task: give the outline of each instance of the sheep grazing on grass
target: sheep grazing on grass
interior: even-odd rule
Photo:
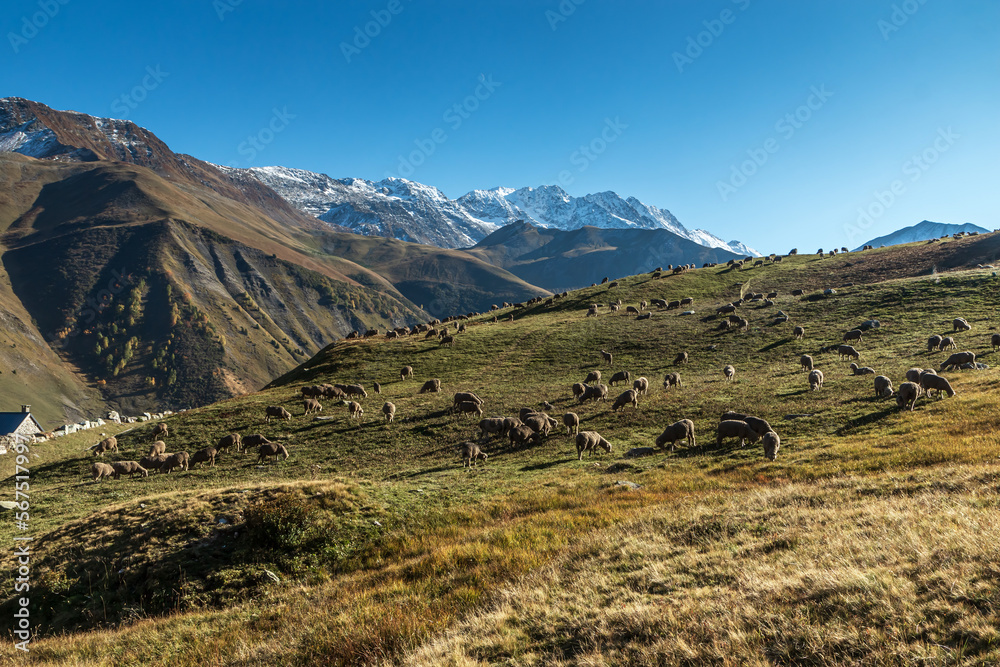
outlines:
[[[481,451],[480,447],[476,444],[472,442],[465,442],[460,447],[460,452],[463,462],[463,468],[476,466],[480,458],[485,462],[488,458],[487,454]]]
[[[429,393],[435,393],[441,391],[441,379],[432,379],[428,380],[424,383],[419,391],[420,394]]]
[[[600,353],[605,361],[611,366],[613,362],[613,357],[612,353],[610,353],[602,349]]]
[[[381,410],[384,416],[387,423],[391,423],[395,417],[396,408],[394,404],[390,402],[385,402]]]
[[[601,372],[602,371],[596,370],[589,372],[584,381],[584,384],[590,384],[599,383],[602,377]]]
[[[110,451],[118,451],[117,439],[113,436],[102,440],[93,448],[93,454],[96,456],[103,456],[104,453]]]
[[[452,348],[455,341],[454,335],[447,335],[440,338],[439,342],[439,346],[447,345]]]
[[[400,371],[400,375],[401,381],[407,379],[413,377],[414,372],[412,366],[404,366]]]
[[[158,439],[168,437],[169,433],[168,426],[164,423],[158,423],[154,428],[151,439],[154,441]]]
[[[729,304],[716,308],[716,313],[721,315],[724,314],[728,314],[735,313],[737,309],[735,305],[731,304]]]
[[[918,384],[911,382],[905,382],[899,386],[896,396],[897,406],[902,410],[908,409],[913,412],[916,401],[921,394],[921,390]]]
[[[598,314],[598,307],[596,304],[592,304],[589,308],[586,317],[596,317]]]
[[[189,469],[189,454],[186,452],[177,452],[179,453],[168,454],[160,467],[161,472],[168,473],[172,472],[173,469],[178,468],[185,471]]]
[[[932,352],[940,350],[940,348],[943,338],[942,336],[936,334],[929,337],[927,343],[927,351]]]
[[[823,388],[824,376],[821,370],[816,369],[811,371],[808,377],[809,386],[811,390],[815,390]]]
[[[649,387],[649,382],[647,378],[643,377],[638,377],[633,383],[633,388],[641,395],[647,395]]]
[[[261,434],[253,434],[244,437],[242,440],[242,444],[245,449],[259,446],[263,444],[269,444],[270,440]]]
[[[995,333],[991,335],[991,345],[994,352],[1000,349],[1000,333]]]
[[[543,410],[553,410],[556,408],[552,404],[547,401],[543,401],[541,405]]]
[[[855,340],[859,342],[863,342],[862,336],[863,332],[859,329],[855,329],[845,333],[843,336],[843,341],[845,342]]]
[[[940,366],[942,371],[951,369],[954,370],[959,368],[964,364],[972,364],[975,369],[975,361],[976,355],[972,352],[966,351],[959,353],[955,353],[949,356],[948,359]]]
[[[723,369],[723,374],[726,381],[732,381],[736,371],[732,365],[726,365]]]
[[[602,401],[606,400],[609,390],[608,386],[603,384],[589,385],[584,393],[578,400],[582,403],[591,400],[598,400]]]
[[[478,425],[480,430],[480,437],[486,439],[494,435],[500,435],[504,434],[505,420],[506,419],[499,417],[481,419]]]
[[[886,376],[879,375],[874,378],[874,389],[876,398],[888,398],[892,396],[893,390],[891,379]]]
[[[358,396],[362,398],[367,398],[368,394],[361,384],[357,384],[348,385],[343,388],[344,393],[349,396]]]
[[[857,363],[852,362],[849,367],[853,375],[857,376],[866,375],[876,375],[875,370],[870,367],[859,367]]]
[[[147,456],[155,456],[163,454],[166,452],[166,445],[164,441],[156,441],[150,446]]]
[[[756,416],[748,415],[731,411],[727,411],[721,415],[720,421],[740,421],[744,422],[753,430],[762,436],[766,433],[773,430],[769,423],[765,420]]]
[[[269,422],[273,419],[279,419],[290,420],[292,416],[285,408],[278,406],[268,406],[265,410],[265,422]]]
[[[694,301],[693,297],[685,297],[680,300],[680,305],[683,306],[688,305],[692,305]]]
[[[308,415],[315,412],[320,412],[324,409],[321,403],[315,399],[310,399],[304,400],[304,415]]]
[[[191,459],[191,467],[199,463],[210,463],[211,466],[215,467],[215,459],[218,454],[218,450],[214,447],[207,447],[195,452]]]
[[[453,399],[453,407],[457,407],[461,402],[468,402],[475,403],[478,405],[483,405],[484,401],[472,392],[456,392]]]
[[[141,458],[138,464],[150,471],[154,471],[161,472],[160,468],[167,458],[166,454],[157,454],[159,455],[148,456]]]
[[[689,361],[689,356],[687,352],[679,352],[676,356],[673,362],[674,365],[685,364]]]
[[[793,289],[791,293],[794,296],[800,296],[804,295],[804,290],[802,289]]]
[[[115,471],[112,465],[100,462],[95,462],[91,467],[92,480],[97,481],[106,477],[110,477],[114,475]]]
[[[949,397],[953,397],[956,393],[951,386],[947,379],[934,373],[923,372],[921,375],[919,383],[920,388],[924,390],[929,398],[932,391],[936,392],[937,397],[940,398],[943,390]]]
[[[346,406],[349,413],[349,419],[356,418],[362,420],[364,412],[361,404],[355,401],[341,401],[341,404]]]
[[[473,414],[481,419],[483,412],[481,404],[471,401],[463,401],[454,406],[453,405],[453,410],[460,416],[464,414]]]
[[[541,435],[526,425],[522,424],[511,429],[508,434],[511,446],[520,445],[525,445],[533,443],[537,444],[541,442]]]
[[[640,311],[639,310],[639,309],[633,306],[627,306],[625,310],[626,314],[634,314],[638,315]]]
[[[121,475],[127,475],[131,478],[137,475],[144,477],[148,477],[148,470],[135,461],[120,461],[110,464],[114,470],[113,479],[119,479]]]
[[[803,354],[800,358],[800,365],[803,370],[810,371],[814,369],[814,361],[812,357],[807,354]]]
[[[953,337],[944,337],[938,347],[939,350],[942,351],[946,349],[957,349],[957,345]]]
[[[604,438],[597,433],[592,431],[584,431],[577,434],[575,442],[578,454],[578,460],[581,460],[585,451],[591,456],[596,450],[599,447],[610,453],[614,447]]]
[[[771,461],[775,461],[777,457],[777,453],[780,446],[780,438],[776,432],[770,431],[763,436],[762,441],[765,457]]]
[[[676,447],[676,442],[680,440],[686,440],[689,447],[696,447],[694,424],[692,420],[686,419],[682,419],[672,424],[668,425],[660,435],[655,439],[655,445],[660,448],[664,448],[669,442],[669,450],[674,451]]]
[[[587,384],[583,383],[574,383],[572,386],[573,397],[578,399],[585,392],[587,388]]]
[[[275,443],[266,443],[268,444],[263,444],[258,447],[258,456],[257,463],[259,464],[266,463],[267,459],[273,456],[276,464],[278,456],[283,456],[284,461],[289,458],[289,454],[287,450],[283,445]]]
[[[738,322],[736,323],[739,329],[743,331],[748,331],[750,327],[750,324],[748,320],[744,318],[739,318]]]
[[[963,318],[960,317],[953,320],[953,331],[967,331],[971,330],[971,327],[967,321]]]
[[[663,385],[664,389],[666,390],[673,386],[680,387],[682,386],[680,374],[678,373],[667,373],[664,378]]]
[[[717,445],[721,446],[724,438],[739,438],[741,447],[745,445],[745,441],[748,440],[752,443],[756,443],[762,437],[744,421],[734,420],[726,420],[719,423],[717,434]]]
[[[238,432],[221,437],[215,448],[220,452],[235,446],[238,452],[241,448],[241,438]]]
[[[638,405],[638,393],[633,389],[629,389],[618,396],[615,400],[612,407],[612,411],[616,411],[630,404],[637,409]]]
[[[376,382],[373,382],[373,388],[376,394],[380,394],[381,392],[381,387],[380,383]]]
[[[542,413],[533,413],[522,418],[523,424],[542,437],[547,437],[549,433],[553,428],[557,428],[558,424],[557,420],[549,416]]]
[[[848,359],[854,359],[856,360],[860,358],[860,354],[853,346],[845,345],[839,345],[838,348],[838,353],[841,360]]]
[[[504,417],[503,420],[503,435],[508,436],[511,431],[517,427],[523,425],[520,419],[516,417]]]
[[[613,374],[608,383],[612,386],[616,386],[617,383],[622,382],[629,382],[631,378],[630,372],[622,370],[624,371],[619,371]]]
[[[579,433],[579,426],[580,420],[578,415],[572,412],[568,412],[563,415],[563,423],[566,428],[568,434]]]
[[[919,378],[924,369],[914,367],[906,371],[905,376],[906,380],[915,383],[919,383]]]
[[[802,339],[805,332],[803,326],[795,326],[793,330],[793,335],[795,339]]]

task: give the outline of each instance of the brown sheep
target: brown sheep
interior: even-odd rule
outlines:
[[[794,296],[800,296],[804,295],[804,290],[802,289],[793,289],[791,293]]]
[[[687,352],[681,352],[677,354],[673,362],[674,365],[685,364],[689,361],[689,356]]]
[[[726,381],[732,381],[736,371],[732,365],[726,365],[723,369],[723,374]]]
[[[156,440],[162,437],[163,438],[168,437],[169,431],[167,424],[163,423],[158,423],[154,428],[152,435],[151,440]]]
[[[633,388],[641,395],[648,395],[649,382],[647,378],[643,377],[638,377],[633,383]]]
[[[167,457],[164,453],[159,455],[147,456],[139,460],[139,465],[151,471],[160,471],[160,469]]]
[[[460,451],[463,462],[463,468],[468,467],[472,467],[476,465],[480,458],[485,462],[489,456],[481,450],[477,444],[470,442],[465,442],[460,447]]]
[[[910,382],[904,382],[899,388],[896,395],[897,406],[902,410],[909,404],[909,411],[913,411],[916,401],[921,394],[921,390],[918,384]]]
[[[578,415],[572,412],[568,412],[563,415],[563,423],[566,428],[568,434],[574,433],[579,434],[579,426],[580,420]]]
[[[927,352],[939,351],[943,338],[942,336],[936,334],[928,338],[927,344]]]
[[[527,426],[522,424],[511,429],[508,434],[509,439],[512,446],[517,445],[525,445],[531,443],[539,443],[541,440],[541,435]]]
[[[942,364],[940,370],[957,369],[964,364],[971,363],[975,368],[975,353],[968,351],[959,353],[955,353],[949,356],[947,360]]]
[[[967,321],[963,318],[958,317],[953,320],[953,331],[966,331],[971,330],[971,327]]]
[[[631,378],[630,372],[624,370],[614,373],[609,381],[610,386],[614,386],[620,382],[629,382]]]
[[[360,403],[353,401],[342,401],[341,403],[348,408],[349,415],[349,419],[356,418],[360,420],[363,418],[364,411]]]
[[[95,456],[103,456],[104,453],[108,451],[118,451],[117,439],[112,436],[100,441],[94,448],[93,452]]]
[[[588,386],[586,391],[577,399],[582,403],[591,400],[598,400],[602,401],[606,400],[609,390],[607,385],[600,384]]]
[[[452,348],[455,341],[454,335],[446,335],[441,338],[439,342],[439,346],[447,345]]]
[[[166,453],[166,445],[164,441],[156,441],[151,445],[147,455],[150,456],[155,456]]]
[[[413,377],[414,372],[412,366],[404,366],[400,372],[401,381],[409,378]]]
[[[471,413],[482,419],[483,412],[481,404],[471,401],[463,401],[454,406],[453,405],[453,410],[459,415]]]
[[[732,420],[726,420],[719,423],[717,434],[717,445],[721,446],[723,439],[733,437],[739,438],[741,447],[745,445],[745,441],[748,440],[752,443],[756,443],[762,437],[755,431],[744,421]]]
[[[777,457],[777,453],[780,446],[780,438],[776,432],[770,431],[763,436],[763,446],[765,457],[771,461],[775,461]]]
[[[991,335],[991,345],[994,352],[1000,349],[1000,333],[995,333]]]
[[[218,450],[214,447],[207,447],[195,452],[191,459],[191,467],[198,463],[210,463],[214,468],[215,464],[215,459],[218,454]]]
[[[853,346],[845,345],[840,345],[838,348],[838,353],[841,360],[848,358],[856,360],[860,358],[860,354]]]
[[[242,445],[245,449],[255,447],[264,444],[269,444],[270,440],[261,434],[253,434],[242,438]]]
[[[663,386],[665,390],[673,386],[680,387],[682,386],[680,374],[678,373],[669,373],[666,374],[663,382]]]
[[[357,384],[348,385],[343,388],[344,393],[349,396],[358,396],[362,398],[367,398],[368,394],[361,384]]]
[[[578,454],[578,460],[582,460],[583,453],[587,452],[592,455],[598,447],[603,448],[606,452],[610,453],[614,447],[604,438],[597,433],[592,431],[584,431],[578,433],[575,441]]]
[[[600,382],[602,377],[601,372],[602,371],[596,370],[588,373],[585,380],[584,379],[584,384],[591,384]]]
[[[504,418],[498,417],[488,418],[480,420],[479,425],[480,432],[480,437],[488,439],[492,435],[500,435],[504,434],[505,422]]]
[[[793,334],[794,338],[799,339],[803,338],[805,332],[803,326],[796,326],[793,330]]]
[[[853,375],[857,376],[866,375],[876,375],[875,370],[870,367],[859,367],[857,363],[852,362],[849,367]]]
[[[845,342],[855,340],[859,342],[863,342],[862,336],[863,332],[859,329],[855,329],[845,333],[843,336],[843,341]]]
[[[380,383],[376,382],[373,381],[373,389],[376,394],[380,394],[381,392],[381,387]]]
[[[292,416],[285,408],[278,406],[268,406],[265,410],[265,422],[270,422],[272,418],[290,420]]]
[[[558,422],[554,419],[542,413],[537,413],[526,416],[523,420],[523,424],[542,437],[547,437],[551,429],[558,426]]]
[[[682,419],[672,424],[668,425],[660,435],[656,438],[655,443],[656,447],[663,448],[669,441],[670,445],[670,451],[675,451],[677,440],[686,440],[689,447],[696,446],[694,423],[688,419]]]
[[[919,383],[919,378],[924,369],[918,368],[911,368],[905,373],[906,381],[915,383]]]
[[[891,379],[886,376],[881,375],[874,377],[874,389],[876,398],[888,398],[892,396],[893,390]]]
[[[520,419],[513,417],[504,417],[503,420],[503,430],[502,432],[504,436],[508,436],[511,431],[517,427],[522,425]]]
[[[168,454],[160,467],[161,472],[170,473],[175,468],[179,468],[186,471],[189,467],[189,456],[187,452],[177,452],[179,453]]]
[[[220,452],[228,449],[232,447],[235,447],[237,451],[241,451],[241,438],[238,432],[221,437],[215,448]]]
[[[630,404],[634,407],[638,408],[637,392],[633,389],[629,389],[618,396],[614,402],[612,407],[612,411],[616,411]]]
[[[394,404],[390,402],[385,402],[381,410],[384,415],[385,419],[387,423],[391,423],[393,421],[396,410],[396,408]]]
[[[943,390],[949,397],[953,397],[956,393],[951,386],[947,379],[936,374],[926,372],[921,375],[919,385],[924,390],[928,397],[930,397],[930,392],[935,391],[939,399]]]
[[[115,470],[111,465],[100,462],[96,462],[91,466],[92,480],[97,481],[106,477],[110,477],[115,474]]]
[[[468,402],[475,403],[482,406],[485,402],[474,393],[470,392],[458,392],[454,395],[453,402],[453,407],[457,407],[461,402]]]
[[[428,380],[424,383],[419,391],[420,394],[429,393],[435,393],[441,391],[441,383],[440,379],[432,379]]]
[[[587,385],[584,383],[575,383],[572,387],[573,398],[578,398],[586,391]]]
[[[586,317],[596,317],[598,314],[598,307],[596,304],[592,304],[589,308]]]
[[[639,310],[639,309],[633,306],[627,306],[625,310],[626,314],[634,314],[638,315],[640,311]],[[615,308],[616,310],[615,306],[612,306],[613,311]]]
[[[308,415],[314,412],[321,412],[323,409],[323,407],[319,401],[310,398],[304,401],[304,415]]]
[[[610,353],[602,349],[600,353],[605,361],[610,365],[612,365],[613,357],[612,353]]]
[[[723,314],[727,314],[736,313],[737,308],[734,304],[728,304],[723,306],[716,308],[716,313],[721,315]]]
[[[800,363],[802,370],[810,371],[814,369],[814,361],[812,357],[807,354],[803,354],[800,358]]]
[[[944,337],[938,347],[939,350],[942,351],[946,349],[957,349],[957,345],[955,341],[952,337]]]
[[[321,386],[322,391],[321,396],[328,398],[342,398],[346,397],[346,393],[341,389],[332,385],[325,384]]]
[[[272,456],[275,457],[275,462],[277,462],[277,457],[282,454],[285,461],[289,458],[289,454],[287,450],[283,445],[274,443],[267,443],[259,446],[257,464],[265,463],[268,458]]]
[[[811,371],[808,377],[808,380],[811,390],[816,390],[823,387],[824,380],[824,376],[821,370],[816,369]]]
[[[685,297],[680,300],[680,305],[682,306],[689,305],[693,305],[694,300],[693,297]]]
[[[762,436],[768,432],[773,430],[769,423],[765,420],[755,416],[730,411],[726,411],[721,417],[720,421],[732,420],[745,422],[750,428]]]

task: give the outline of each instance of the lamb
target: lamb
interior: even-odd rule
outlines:
[[[401,381],[409,378],[413,377],[413,370],[412,366],[404,366],[400,371],[400,375]]]
[[[919,378],[924,369],[918,368],[910,368],[905,375],[907,381],[915,383],[919,383]]]
[[[994,352],[1000,349],[1000,333],[995,333],[991,335],[991,345]]]
[[[633,388],[641,395],[648,395],[649,382],[647,378],[643,377],[640,377],[633,382]]]
[[[323,407],[319,401],[310,398],[304,401],[304,415],[308,415],[315,412],[321,412],[323,409]]]
[[[673,386],[680,387],[682,386],[681,379],[679,373],[667,373],[664,378],[663,384],[664,390],[668,389]]]
[[[874,375],[876,374],[875,370],[870,367],[859,367],[857,363],[852,362],[849,367],[853,375],[857,376],[866,375]]]
[[[689,356],[687,352],[679,352],[672,363],[676,365],[687,363],[689,359]]]
[[[441,391],[441,383],[440,379],[430,379],[424,383],[419,391],[420,394],[429,393],[435,393]]]
[[[477,444],[470,442],[465,442],[460,447],[460,451],[463,462],[463,468],[468,467],[472,467],[476,465],[480,458],[485,462],[488,458],[487,454],[481,451]]]
[[[606,452],[610,453],[614,447],[604,438],[597,433],[592,431],[584,431],[577,434],[575,442],[578,453],[578,460],[582,460],[583,453],[587,452],[592,455],[598,447],[603,448]]]
[[[637,392],[633,389],[629,389],[618,396],[614,402],[612,407],[612,411],[616,411],[630,404],[634,407],[638,408]]]
[[[899,386],[896,396],[897,405],[901,410],[906,409],[907,403],[909,406],[909,410],[913,411],[915,404],[921,393],[920,385],[910,382],[905,382]]]
[[[863,332],[859,329],[855,329],[845,333],[843,336],[843,341],[846,342],[851,340],[855,340],[859,342],[863,342],[862,337]]]
[[[487,438],[492,435],[500,435],[504,433],[505,419],[500,417],[496,417],[492,418],[487,418],[480,420],[479,425],[480,432],[480,437]]]
[[[563,415],[563,423],[567,430],[567,434],[574,433],[579,434],[579,426],[580,420],[578,415],[572,412],[568,412]]]
[[[971,327],[967,321],[963,318],[960,317],[953,320],[953,331],[966,331],[971,330]]]
[[[517,445],[525,445],[533,442],[537,443],[541,441],[541,435],[527,426],[522,424],[511,429],[508,434],[509,439],[512,446]]]
[[[459,415],[467,413],[475,414],[477,417],[482,418],[483,412],[481,404],[471,401],[463,401],[452,407]]]
[[[763,446],[765,457],[771,461],[775,461],[777,457],[777,453],[780,446],[780,438],[776,432],[770,431],[763,436]]]
[[[608,383],[612,386],[616,386],[617,383],[622,382],[629,382],[631,378],[630,372],[622,370],[624,371],[619,371],[613,374]]]
[[[453,407],[457,407],[461,402],[471,402],[482,406],[485,402],[474,393],[470,392],[457,392],[454,396],[453,403]]]
[[[840,345],[838,348],[838,353],[841,360],[848,358],[856,360],[860,358],[860,354],[853,346],[845,345]]]
[[[613,357],[612,353],[610,353],[602,349],[600,353],[605,361],[610,365],[612,365]]]
[[[935,391],[939,398],[942,391],[946,392],[949,397],[953,397],[956,393],[951,386],[947,379],[934,373],[925,373],[921,374],[919,384],[920,388],[924,390],[929,397],[931,391]]]
[[[723,369],[723,373],[726,381],[732,381],[735,374],[735,368],[731,365],[726,365]]]
[[[386,422],[390,423],[393,421],[396,410],[396,408],[394,404],[390,402],[385,402],[381,410],[385,417]]]
[[[270,422],[272,418],[284,419],[286,421],[291,419],[292,415],[285,408],[278,406],[268,406],[265,410],[265,421],[266,423]]]
[[[167,455],[160,467],[161,472],[170,473],[175,468],[179,468],[186,471],[189,467],[189,456],[187,452],[180,452]]]
[[[795,339],[802,339],[805,332],[803,326],[795,326],[793,330],[793,335]]]
[[[696,446],[694,426],[693,421],[686,419],[682,419],[667,426],[661,434],[656,438],[655,443],[656,447],[663,448],[669,441],[670,445],[670,451],[675,451],[677,440],[686,440],[689,447]]]
[[[359,396],[362,398],[367,398],[368,394],[361,384],[353,384],[351,385],[347,385],[344,389],[345,394],[349,396]]]
[[[287,450],[283,445],[274,443],[267,443],[259,446],[257,464],[265,463],[268,458],[272,456],[275,457],[275,463],[279,455],[282,455],[284,460],[289,459],[289,454]]]
[[[957,349],[957,345],[955,341],[952,337],[944,337],[938,347],[939,350],[942,351],[946,349]]]
[[[948,359],[941,365],[941,370],[953,369],[957,369],[964,364],[969,363],[975,367],[975,354],[969,351],[963,352],[950,355]]]
[[[811,371],[808,377],[808,380],[811,390],[816,390],[822,388],[824,381],[824,376],[821,370],[816,369]]]
[[[159,471],[167,456],[163,454],[143,457],[139,462],[139,465],[149,470],[155,471]]]
[[[930,352],[937,351],[941,349],[940,347],[943,339],[942,336],[936,334],[928,338],[927,344],[927,351]]]
[[[234,433],[225,436],[220,439],[216,447],[216,449],[220,452],[234,446],[236,447],[237,451],[241,451],[241,438],[238,433]]]
[[[112,465],[100,462],[95,462],[91,467],[92,480],[97,481],[106,477],[111,477],[115,474],[115,470]]]
[[[116,438],[112,436],[100,441],[94,448],[93,452],[95,456],[103,456],[104,453],[108,451],[118,451],[117,440]]]
[[[814,369],[814,361],[812,357],[807,354],[803,354],[800,358],[800,363],[802,370],[810,371]]]
[[[600,383],[602,375],[600,370],[595,370],[590,372],[589,372],[584,381],[584,384]]]
[[[879,375],[874,378],[874,389],[876,398],[888,398],[892,396],[893,390],[891,379],[883,375]]]
[[[219,452],[215,447],[207,447],[195,452],[191,459],[191,467],[198,463],[210,463],[214,468],[215,464],[215,459]]]
[[[744,421],[734,420],[726,420],[719,423],[717,434],[717,445],[721,446],[723,439],[733,437],[739,438],[741,447],[745,445],[745,441],[748,440],[752,443],[756,443],[762,437]]]
[[[151,445],[147,456],[154,456],[166,453],[166,445],[164,441],[156,441]]]
[[[168,436],[169,432],[167,425],[164,423],[158,423],[154,428],[151,440],[158,440],[161,436],[164,438]]]
[[[590,385],[584,393],[578,400],[582,403],[591,400],[598,400],[602,401],[606,400],[609,390],[607,385],[601,384]]]
[[[363,417],[364,412],[361,404],[355,401],[343,401],[340,402],[348,408],[349,415],[349,419],[354,418],[361,420]]]

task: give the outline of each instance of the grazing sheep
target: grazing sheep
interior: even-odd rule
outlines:
[[[115,470],[112,465],[100,462],[96,462],[91,466],[92,480],[97,481],[106,477],[110,477],[115,474]]]
[[[682,386],[680,374],[678,373],[667,373],[664,378],[663,384],[664,390],[668,389],[672,386],[680,387]]]
[[[909,410],[913,411],[915,404],[921,393],[920,385],[910,382],[904,382],[899,388],[896,395],[897,406],[901,409],[906,409],[907,403],[909,406]]]
[[[595,370],[590,372],[589,372],[584,381],[584,384],[600,383],[602,375],[600,370]]]
[[[610,365],[612,365],[613,357],[612,353],[610,353],[602,349],[600,353],[605,361]]]
[[[367,398],[368,394],[361,384],[353,384],[351,385],[347,385],[343,390],[346,395],[351,396],[359,396],[362,398]]]
[[[161,472],[170,473],[175,468],[179,468],[185,471],[189,469],[189,456],[187,452],[180,452],[167,455],[160,467]]]
[[[618,396],[614,402],[612,407],[612,411],[616,411],[630,404],[634,407],[638,408],[638,393],[633,389],[629,389]]]
[[[161,454],[157,455],[144,457],[139,461],[139,465],[150,471],[157,471],[159,472],[162,465],[167,458],[166,454]]]
[[[694,301],[693,297],[685,297],[680,300],[680,305],[683,306],[688,305],[692,305]]]
[[[770,431],[763,436],[762,441],[765,457],[771,461],[775,461],[777,457],[777,453],[780,446],[780,438],[776,432]]]
[[[845,345],[840,345],[838,348],[838,353],[842,361],[846,358],[858,360],[860,358],[860,354],[853,346]]]
[[[598,384],[596,385],[589,385],[583,395],[580,396],[578,400],[582,403],[591,400],[598,400],[602,401],[606,400],[609,390],[608,386],[603,384]]]
[[[503,429],[502,433],[506,436],[515,428],[522,425],[522,423],[519,418],[513,417],[504,417],[503,420]]]
[[[376,394],[380,394],[381,392],[381,387],[380,383],[376,382],[373,382],[373,388]]]
[[[857,363],[852,362],[849,367],[853,375],[857,376],[866,375],[874,375],[876,374],[875,370],[870,367],[859,367]]]
[[[169,436],[169,429],[165,423],[158,423],[154,428],[152,435],[151,440],[155,440]]]
[[[112,436],[100,441],[94,448],[93,452],[95,456],[103,456],[104,453],[108,451],[118,451],[117,439]]]
[[[640,311],[639,310],[639,309],[633,306],[627,306],[625,310],[626,314],[634,314],[638,315]],[[614,309],[614,306],[611,307]]]
[[[924,390],[929,398],[931,391],[935,391],[939,399],[942,390],[947,393],[948,397],[953,397],[956,393],[951,386],[947,379],[934,373],[925,373],[921,374],[919,384],[920,388]]]
[[[592,431],[584,431],[578,433],[575,441],[578,454],[578,460],[582,460],[582,456],[585,451],[592,455],[598,447],[603,448],[606,452],[610,453],[613,449],[611,444],[604,438],[597,433]]]
[[[598,307],[596,304],[592,304],[589,308],[586,317],[596,317],[598,314]]]
[[[821,370],[816,369],[811,371],[808,377],[808,380],[811,390],[815,390],[823,388],[824,376]]]
[[[166,445],[164,441],[156,441],[151,445],[147,455],[152,457],[166,453]]]
[[[802,339],[804,336],[804,328],[801,326],[795,326],[793,330],[793,335],[795,339]]]
[[[348,408],[349,415],[349,419],[354,418],[361,420],[363,417],[364,412],[361,404],[355,401],[343,401],[340,402]]]
[[[542,437],[547,437],[550,431],[558,426],[558,422],[554,419],[542,413],[535,413],[522,418],[523,424]]]
[[[927,344],[927,348],[928,352],[939,351],[943,338],[942,336],[936,334],[928,338]]]
[[[975,368],[975,353],[968,351],[959,353],[955,353],[949,356],[947,360],[942,364],[940,370],[957,369],[964,364],[973,364],[973,368]]]
[[[744,422],[753,430],[762,436],[768,432],[773,430],[769,423],[765,420],[761,418],[731,411],[726,411],[721,417],[720,421],[740,421]]]
[[[814,361],[812,357],[807,354],[803,354],[800,358],[800,363],[802,370],[810,371],[814,369]]]
[[[429,393],[435,393],[441,391],[441,379],[432,379],[428,380],[424,383],[419,391],[420,394]]]
[[[915,383],[919,383],[920,374],[925,370],[920,368],[910,368],[905,375],[907,381]]]
[[[721,315],[722,314],[728,314],[735,313],[737,309],[735,305],[731,304],[727,304],[716,309],[716,313]]]
[[[322,391],[322,396],[328,398],[342,398],[346,396],[346,393],[341,389],[332,385],[326,384],[321,385]]]
[[[461,402],[471,402],[482,406],[485,402],[474,393],[470,392],[457,392],[454,396],[453,403],[453,407],[457,407]]]
[[[660,435],[656,438],[655,443],[657,447],[662,448],[669,442],[669,447],[670,451],[674,451],[676,446],[676,442],[680,440],[686,440],[689,447],[696,446],[694,425],[693,421],[686,419],[682,419],[672,424],[668,425]]]
[[[685,364],[689,361],[689,356],[687,352],[679,352],[676,356],[673,362],[674,365]]]
[[[225,436],[220,439],[216,447],[216,449],[220,452],[234,446],[236,447],[237,451],[241,451],[241,438],[238,433],[234,433]]]
[[[745,445],[745,441],[748,440],[752,443],[756,443],[762,437],[744,421],[734,420],[726,420],[719,423],[717,434],[717,445],[721,446],[723,439],[733,437],[739,438],[741,447]]]
[[[586,383],[573,383],[572,389],[573,397],[578,399],[582,394],[586,391],[587,385]]]
[[[953,320],[953,331],[966,331],[971,330],[971,327],[967,321],[963,318],[960,317]]]
[[[643,377],[638,377],[633,383],[633,387],[637,392],[639,394],[644,395],[648,395],[649,382],[647,378]]]
[[[726,365],[723,369],[723,373],[726,381],[732,381],[735,374],[735,368],[731,365]]]
[[[321,403],[315,399],[310,399],[304,400],[304,415],[308,415],[315,412],[320,412],[324,409]]]
[[[282,455],[284,460],[289,459],[289,454],[287,450],[283,445],[275,443],[266,443],[268,444],[263,444],[258,447],[258,457],[257,462],[258,464],[265,463],[269,457],[273,456],[276,462],[279,455]]]
[[[995,333],[991,335],[991,345],[994,352],[1000,349],[1000,333]]]
[[[952,337],[944,337],[938,347],[939,350],[942,351],[946,349],[957,349],[957,345],[955,341]]]
[[[735,324],[737,324],[739,329],[743,331],[748,331],[750,327],[749,320],[743,318],[739,318],[739,321]]]
[[[855,340],[859,342],[863,342],[862,336],[863,332],[859,329],[855,329],[845,333],[843,336],[843,341],[846,342],[851,340]]]
[[[492,435],[499,435],[504,434],[505,419],[501,417],[496,417],[492,418],[487,418],[480,420],[479,424],[480,434],[480,438],[488,438]]]
[[[400,371],[401,381],[409,378],[413,377],[413,368],[410,366],[404,366]]]
[[[804,290],[802,289],[793,289],[791,293],[794,296],[800,296],[804,295]]]
[[[215,459],[219,451],[214,447],[207,447],[195,452],[191,459],[191,467],[198,463],[210,463],[214,468],[215,464]]]
[[[879,375],[874,378],[874,389],[876,398],[888,398],[892,396],[893,390],[891,379],[886,376]]]
[[[622,382],[629,382],[631,378],[630,372],[622,370],[624,371],[619,371],[613,374],[608,383],[612,386],[616,386],[617,383]]]
[[[476,465],[480,458],[485,462],[488,458],[487,454],[481,451],[477,444],[470,442],[465,442],[460,447],[460,451],[463,462],[463,468],[468,467],[472,467]]]
[[[265,410],[265,423],[270,422],[272,418],[284,419],[285,420],[290,420],[292,416],[285,408],[278,406],[268,406]]]
[[[454,335],[447,335],[440,338],[439,342],[439,346],[447,345],[452,348],[455,341]]]
[[[396,408],[394,404],[390,402],[385,402],[381,410],[385,417],[387,423],[391,423],[393,421],[396,410]]]
[[[563,423],[567,430],[567,434],[574,433],[579,434],[579,426],[580,420],[578,415],[572,412],[568,412],[563,415]]]
[[[541,405],[543,410],[553,410],[556,408],[552,404],[547,401],[543,401]]]
[[[526,445],[532,443],[539,443],[541,440],[541,435],[526,425],[522,424],[511,429],[508,434],[511,446],[518,445]]]
[[[452,407],[455,412],[459,415],[470,413],[474,414],[481,419],[483,412],[481,404],[471,401],[463,401]]]

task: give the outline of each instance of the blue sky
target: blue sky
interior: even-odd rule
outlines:
[[[276,164],[375,180],[393,174],[436,186],[453,198],[473,189],[559,183],[572,195],[611,190],[672,211],[684,225],[745,242],[767,253],[855,244],[924,219],[1000,227],[997,185],[1000,132],[1000,4],[992,0],[905,0],[640,2],[584,0],[449,2],[390,0],[326,3],[208,0],[154,3],[84,0],[8,0],[0,13],[2,96],[22,96],[59,108],[130,119],[156,133],[175,150],[217,163],[251,166]]]

